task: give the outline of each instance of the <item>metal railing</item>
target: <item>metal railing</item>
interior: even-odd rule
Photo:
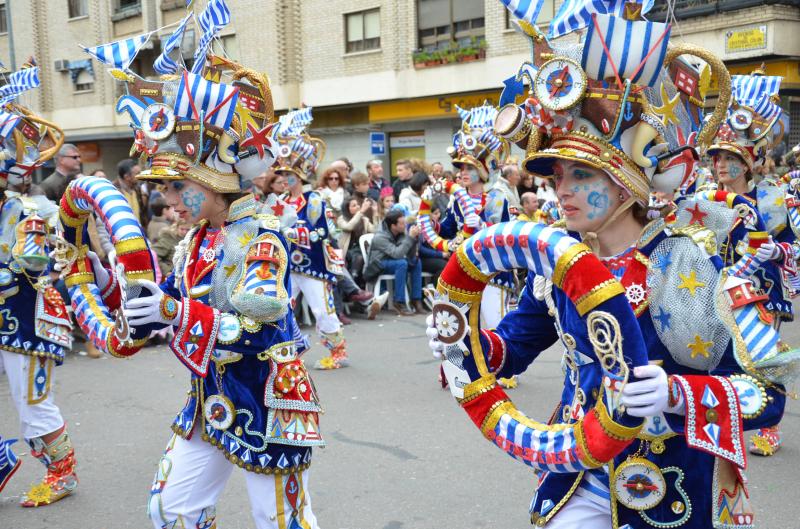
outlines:
[[[768,5],[784,5],[800,7],[800,0],[674,0],[674,12],[675,18],[679,20],[697,17],[714,15],[718,13],[734,11],[746,8]],[[656,21],[664,21],[668,13],[668,7],[667,2],[656,2],[657,5],[646,15],[649,20]]]

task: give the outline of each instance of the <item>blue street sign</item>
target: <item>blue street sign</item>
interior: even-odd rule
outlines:
[[[372,155],[386,155],[386,134],[382,132],[370,132],[370,146]]]

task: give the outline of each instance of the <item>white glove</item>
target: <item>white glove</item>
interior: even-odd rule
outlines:
[[[756,250],[755,256],[761,263],[774,260],[780,260],[782,257],[782,249],[775,243],[770,235],[768,242],[764,243]]]
[[[131,300],[127,300],[124,306],[124,313],[128,321],[131,326],[140,326],[152,323],[160,323],[168,325],[175,325],[179,317],[181,306],[181,302],[167,295],[154,282],[143,280],[136,283],[145,289],[150,291],[151,295],[137,298]],[[162,299],[165,305],[162,308]],[[172,313],[172,317],[168,316]]]
[[[641,380],[634,382],[630,382],[623,387],[620,403],[627,408],[628,414],[635,417],[645,417],[658,415],[667,409],[669,402],[668,378],[666,372],[658,365],[651,364],[634,368],[634,375]]]
[[[108,286],[111,280],[109,272],[102,264],[96,253],[92,251],[88,251],[87,256],[91,262],[97,283],[96,283],[101,292]]]
[[[464,221],[466,226],[477,229],[481,227],[482,220],[478,214],[474,213],[466,214]]]
[[[434,357],[441,360],[444,356],[444,344],[438,340],[438,332],[434,325],[433,316],[432,314],[427,316],[426,321],[427,327],[426,334],[429,339],[428,345],[432,352]]]

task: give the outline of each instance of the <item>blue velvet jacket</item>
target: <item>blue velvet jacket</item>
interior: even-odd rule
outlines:
[[[738,473],[745,464],[740,411],[731,377],[744,377],[735,357],[727,327],[730,323],[707,318],[719,293],[717,282],[722,264],[718,256],[706,253],[688,236],[668,236],[661,221],[654,221],[646,229],[621,280],[641,328],[651,362],[659,363],[669,375],[683,375],[686,403],[686,415],[665,413],[647,420],[637,442],[601,470],[575,473],[541,472],[538,489],[531,504],[532,523],[545,527],[576,491],[610,503],[614,529],[669,527],[696,529],[713,527],[746,528],[749,512],[737,512],[736,502],[746,502],[740,479],[732,497],[721,494],[718,467],[726,463]],[[503,378],[523,373],[541,353],[560,338],[565,348],[562,365],[566,374],[563,391],[551,423],[573,423],[593,406],[602,387],[602,371],[594,358],[586,329],[573,304],[563,291],[552,286],[552,304],[555,320],[549,313],[548,303],[533,296],[534,275],[529,275],[517,310],[506,315],[495,331],[504,346],[494,347],[490,355],[502,350],[503,358],[496,375]],[[656,506],[643,511],[632,510],[619,503],[614,484],[615,469],[633,455],[642,455],[659,468],[666,482],[666,494]],[[763,388],[763,406],[754,414],[744,416],[744,430],[773,423],[782,413],[784,397],[780,390]],[[706,395],[698,395],[697,385],[708,387],[719,403],[713,405],[714,413],[731,415],[731,421],[718,421],[722,429],[717,446],[706,439],[701,428]],[[703,345],[689,344],[693,335]],[[487,340],[484,349],[491,349]]]
[[[303,193],[297,201],[292,201],[286,196],[282,197],[286,202],[295,207],[297,213],[296,236],[291,245],[290,260],[292,272],[335,283],[337,279],[335,274],[328,270],[326,262],[327,241],[331,232],[331,228],[328,222],[325,202],[319,193],[312,191]]]
[[[319,404],[313,385],[301,357],[305,346],[295,342],[296,323],[289,304],[288,244],[281,233],[278,220],[275,216],[256,214],[254,198],[248,197],[232,205],[229,220],[222,229],[214,232],[204,223],[190,231],[176,252],[174,271],[162,285],[162,290],[182,303],[171,348],[176,355],[192,372],[191,385],[186,403],[173,424],[173,429],[184,438],[198,431],[203,439],[220,449],[231,462],[247,470],[261,473],[292,472],[308,468],[311,460],[311,447],[323,445],[318,423]]]

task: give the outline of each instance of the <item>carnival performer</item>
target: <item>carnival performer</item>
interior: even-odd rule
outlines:
[[[0,493],[21,464],[17,457],[12,450],[11,447],[18,439],[4,439],[0,434]]]
[[[328,355],[315,363],[315,368],[327,370],[348,367],[349,361],[341,322],[337,317],[333,291],[337,281],[337,276],[342,274],[344,266],[342,255],[329,241],[337,230],[327,215],[325,201],[317,191],[303,191],[303,186],[309,182],[309,174],[314,172],[325,154],[325,144],[320,139],[311,137],[304,131],[312,122],[312,109],[307,107],[300,110],[292,111],[281,117],[275,131],[275,137],[280,145],[275,169],[276,173],[286,176],[288,192],[282,198],[295,209],[297,216],[296,234],[290,254],[291,278],[291,295],[295,304],[301,292],[315,317],[317,330],[323,344],[329,351]]]
[[[319,403],[301,356],[307,346],[299,335],[291,308],[288,240],[296,216],[271,197],[262,207],[251,193],[241,193],[274,162],[275,145],[270,138],[273,110],[268,77],[200,49],[203,65],[194,72],[178,70],[173,79],[157,82],[117,71],[129,88],[117,106],[127,114],[135,135],[134,151],[148,162],[137,178],[163,184],[167,204],[192,227],[175,252],[173,271],[161,285],[140,278],[147,271],[145,242],[138,236],[126,239],[122,235],[141,228],[128,220],[119,196],[107,182],[89,177],[73,182],[62,202],[62,224],[74,226],[75,213],[90,204],[99,209],[117,247],[118,266],[113,273],[91,266],[105,305],[112,310],[121,305],[114,336],[129,325],[134,346],[154,328],[174,327],[171,350],[191,373],[187,402],[171,426],[174,432],[158,465],[147,508],[154,527],[216,527],[216,503],[235,467],[243,468],[256,528],[318,527],[308,489],[312,447],[323,445],[318,426]],[[93,325],[98,317],[79,291],[72,300],[84,315],[82,325]],[[69,276],[74,285],[81,283],[86,260],[77,259]],[[136,249],[143,257],[134,270],[126,270],[122,260]],[[130,348],[109,351],[118,355],[136,352]],[[117,343],[111,335],[99,345]]]
[[[510,105],[500,110],[494,128],[512,141],[526,140],[526,169],[553,178],[564,219],[558,230],[525,223],[501,224],[479,233],[462,245],[443,273],[440,290],[459,300],[470,300],[477,279],[520,262],[532,269],[517,309],[504,318],[495,331],[475,330],[454,346],[449,321],[434,314],[428,330],[433,350],[445,353],[444,371],[460,388],[462,405],[488,438],[514,458],[542,470],[531,508],[531,520],[537,527],[634,529],[654,527],[705,528],[709,527],[748,528],[755,524],[743,474],[745,459],[742,432],[780,418],[784,396],[768,365],[785,365],[794,360],[769,324],[758,317],[765,309],[749,278],[748,262],[763,240],[749,239],[749,257],[726,269],[716,252],[725,236],[698,225],[678,228],[646,215],[651,191],[674,191],[693,173],[696,157],[685,141],[694,132],[699,149],[708,146],[725,114],[730,94],[728,73],[721,61],[703,49],[684,45],[669,46],[669,26],[641,20],[642,10],[607,4],[608,14],[591,14],[582,43],[563,42],[564,20],[579,21],[572,4],[566,4],[551,23],[549,40],[532,28],[533,19],[522,23],[533,44],[532,96],[522,106]],[[565,428],[578,434],[579,448],[589,410],[595,414],[608,388],[617,388],[626,415],[647,419],[631,443],[607,459],[596,458],[593,464],[579,464],[545,436],[537,438],[493,384],[493,378],[521,373],[546,349],[560,339],[565,348],[562,364],[567,375],[551,428],[533,425],[553,436]],[[636,316],[630,328],[619,318],[598,325],[585,315],[620,292]],[[623,351],[626,358],[637,352],[639,339],[644,340],[648,365],[631,364],[631,381],[605,373],[609,349]],[[702,99],[711,70],[720,81],[720,97],[709,121],[702,120]],[[475,363],[485,362],[488,375],[458,368],[453,348],[480,349]],[[598,257],[604,266],[590,271],[586,254]],[[708,65],[698,71],[683,55],[702,59]],[[584,241],[571,247],[567,235]],[[575,444],[568,438],[559,438],[568,447]],[[584,28],[569,22],[570,31]]]
[[[752,273],[757,286],[769,298],[764,305],[772,315],[776,329],[780,328],[781,321],[793,321],[792,297],[797,294],[800,283],[797,268],[798,249],[797,236],[800,231],[800,202],[792,186],[773,179],[765,179],[757,183],[753,179],[753,170],[764,163],[783,136],[785,115],[777,100],[782,77],[766,76],[762,66],[750,75],[737,75],[732,77],[732,101],[726,122],[721,125],[714,143],[707,151],[713,158],[714,175],[719,188],[744,198],[766,229],[769,244],[763,245],[760,251],[761,265]],[[747,216],[740,216],[719,253],[728,266],[745,255],[748,246],[744,238],[752,231],[746,228]],[[749,451],[755,455],[770,456],[779,451],[782,441],[778,423],[760,429],[750,438]],[[703,221],[698,208],[698,220]]]
[[[9,381],[11,397],[19,414],[22,438],[30,445],[32,455],[44,464],[47,470],[44,479],[22,496],[21,505],[25,507],[37,507],[55,502],[72,493],[78,485],[75,455],[66,424],[54,399],[55,367],[61,364],[72,343],[70,315],[58,291],[51,285],[48,254],[58,211],[57,207],[42,195],[29,196],[32,173],[57,153],[63,142],[63,134],[60,128],[19,105],[11,104],[1,112],[0,140],[2,144],[0,155],[0,188],[5,190],[0,213],[0,297],[3,301],[0,320],[0,371],[5,371]],[[27,66],[14,74],[10,86],[26,75],[38,80],[38,67]],[[0,462],[12,463],[12,455],[6,444]],[[26,88],[14,85],[19,94]],[[5,480],[0,475],[0,489]]]
[[[460,201],[453,200],[441,222],[439,234],[444,239],[460,242],[470,233],[487,226],[510,220],[508,203],[501,191],[496,188],[485,192],[485,186],[500,169],[500,161],[507,157],[509,144],[494,133],[493,124],[497,109],[488,104],[467,110],[456,107],[462,120],[461,130],[454,135],[453,144],[448,150],[453,165],[458,171],[458,183],[466,189],[475,214],[464,212]],[[494,328],[513,305],[515,294],[514,276],[510,273],[501,273],[493,279],[484,296],[481,309],[481,317],[487,328]]]

